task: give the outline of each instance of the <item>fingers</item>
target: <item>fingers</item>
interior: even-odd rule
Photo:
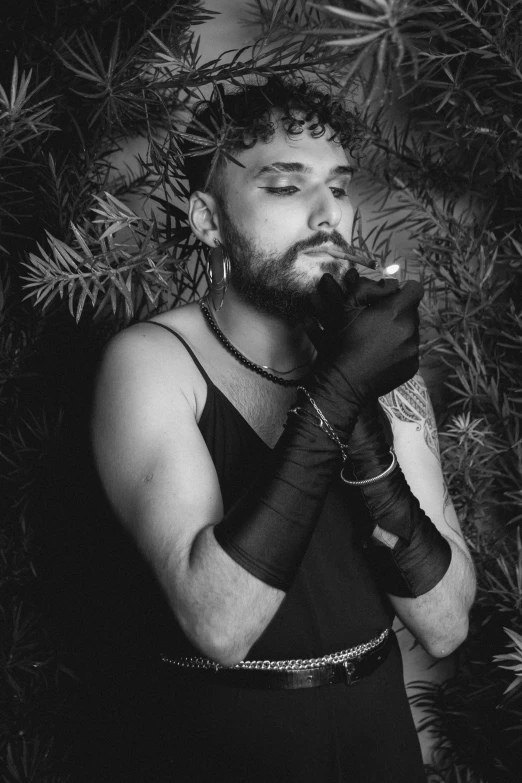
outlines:
[[[418,306],[423,298],[424,290],[422,284],[417,281],[407,280],[400,288],[397,294],[405,307],[412,306]]]
[[[378,303],[393,295],[393,306],[400,312],[408,311],[417,307],[423,296],[423,288],[421,284],[415,281],[408,281],[400,287],[398,281],[393,278],[384,278],[378,281],[359,276],[356,270],[352,267],[343,278],[344,288],[328,273],[324,274],[321,278],[314,293],[309,296],[309,315],[318,321],[322,329],[329,331],[337,331],[351,323],[356,315],[356,311]]]
[[[318,284],[316,293],[311,295],[310,300],[315,312],[316,316],[324,328],[331,330],[338,328],[343,318],[345,293],[341,287],[330,274],[326,273],[321,278]]]
[[[315,314],[312,316],[306,316],[303,324],[307,335],[319,354],[325,354],[330,344],[331,346],[331,339],[320,324]]]
[[[338,303],[342,305],[344,297],[343,289],[341,287],[335,280],[331,274],[327,273],[322,275],[317,286],[317,291],[319,295],[327,301],[329,305],[335,305]]]
[[[398,291],[398,281],[394,279],[382,279],[378,281],[374,281],[364,277],[360,277],[357,284],[345,300],[345,303],[352,306],[363,307],[373,304],[382,299]]]
[[[355,267],[351,267],[348,271],[344,276],[344,281],[345,291],[349,294],[357,283],[359,279],[359,275]]]
[[[379,301],[387,299],[390,295],[394,295],[392,301],[394,308],[399,311],[408,311],[417,308],[424,295],[424,290],[422,285],[417,281],[408,280],[403,285],[399,287],[398,281],[394,279],[382,279],[377,282],[372,281],[365,278],[361,278],[356,291],[354,306],[365,306],[375,304]]]

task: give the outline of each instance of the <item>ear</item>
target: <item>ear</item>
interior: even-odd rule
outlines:
[[[221,233],[219,229],[219,213],[215,198],[210,194],[203,191],[196,191],[191,194],[189,201],[188,216],[191,228],[196,237],[201,241],[211,247],[216,247],[216,239],[221,242]]]

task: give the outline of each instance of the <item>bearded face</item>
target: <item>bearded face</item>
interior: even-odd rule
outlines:
[[[339,282],[351,266],[346,254],[350,247],[354,221],[350,182],[353,170],[345,152],[327,130],[322,136],[315,136],[312,125],[304,124],[300,135],[290,137],[276,116],[276,129],[270,142],[258,141],[251,147],[234,155],[238,165],[227,162],[220,173],[214,194],[196,193],[191,197],[193,226],[197,235],[211,248],[218,239],[231,257],[231,284],[237,295],[263,313],[295,322],[302,321],[308,296],[314,291],[324,273],[329,273]]]
[[[264,251],[261,246],[240,230],[234,223],[225,206],[221,204],[221,224],[225,246],[231,260],[231,282],[237,294],[244,300],[262,312],[271,315],[281,317],[293,323],[302,321],[306,313],[306,304],[309,294],[314,291],[318,282],[318,277],[303,276],[296,267],[296,262],[299,256],[327,244],[334,246],[345,252],[349,250],[349,244],[337,231],[329,232],[319,231],[311,237],[294,243],[281,253]],[[321,275],[329,272],[339,283],[348,269],[348,262],[342,259],[332,257],[321,263]]]

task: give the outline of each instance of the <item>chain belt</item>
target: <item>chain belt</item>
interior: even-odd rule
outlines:
[[[242,661],[231,667],[225,667],[204,657],[191,657],[169,658],[166,654],[161,654],[161,660],[165,663],[179,668],[198,669],[218,671],[252,670],[299,671],[313,669],[319,669],[327,665],[342,664],[361,658],[365,654],[384,644],[390,633],[390,629],[385,629],[379,636],[367,642],[342,651],[317,658],[281,660],[277,661]]]

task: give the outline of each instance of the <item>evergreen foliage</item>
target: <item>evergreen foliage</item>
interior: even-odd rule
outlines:
[[[68,670],[67,636],[85,622],[90,610],[85,604],[68,607],[57,621],[47,599],[66,594],[81,572],[90,544],[74,518],[89,504],[89,477],[79,452],[88,450],[85,424],[93,365],[105,339],[124,325],[193,297],[203,277],[200,249],[194,246],[181,204],[187,193],[177,153],[184,108],[220,81],[294,70],[300,66],[301,47],[248,47],[205,62],[200,56],[196,26],[213,17],[200,0],[130,0],[124,4],[107,0],[20,0],[5,12],[0,32],[3,55],[0,64],[0,484],[2,516],[0,536],[0,758],[7,761],[1,779],[9,783],[63,783],[69,779],[64,763],[64,747],[56,748],[53,739],[77,672]],[[115,157],[133,137],[148,140],[148,151],[123,172],[114,165]],[[221,155],[220,137],[209,139],[206,154]],[[136,212],[128,204],[146,196],[149,206]],[[310,63],[315,62],[313,42],[307,47]]]
[[[520,545],[522,446],[521,286],[522,282],[522,4],[494,0],[444,0],[436,4],[418,0],[363,0],[322,5],[322,15],[295,1],[277,4],[279,37],[299,33],[347,56],[346,65],[337,67],[334,80],[345,90],[358,84],[362,100],[366,142],[359,162],[373,199],[377,198],[379,226],[364,241],[386,251],[395,232],[405,232],[413,251],[405,261],[419,272],[430,295],[424,301],[424,361],[437,364],[443,385],[436,395],[444,472],[477,567],[479,586],[469,639],[461,651],[457,675],[442,685],[418,683],[416,701],[431,712],[425,722],[438,733],[437,769],[432,770],[434,780],[494,783],[519,780],[522,749],[521,697],[522,671],[522,550]],[[271,3],[255,3],[268,25]]]
[[[210,17],[198,0],[115,3],[110,0],[19,0],[1,29],[0,98],[0,475],[3,517],[0,532],[0,758],[7,758],[6,782],[66,783],[67,777],[52,744],[55,721],[74,673],[66,670],[60,645],[40,619],[39,564],[42,538],[56,523],[57,497],[67,489],[54,471],[64,432],[85,413],[91,365],[107,336],[124,325],[191,298],[205,282],[201,251],[191,238],[182,204],[187,194],[179,151],[185,107],[219,82],[303,70],[340,91],[360,90],[363,147],[358,161],[372,197],[379,199],[380,227],[357,239],[354,256],[372,266],[389,262],[394,232],[407,232],[413,250],[407,259],[426,283],[424,356],[442,368],[443,388],[436,397],[445,472],[479,575],[479,595],[456,677],[442,685],[418,684],[418,701],[430,705],[432,723],[441,741],[433,780],[503,783],[517,779],[521,748],[522,616],[521,476],[522,470],[521,295],[522,5],[501,0],[337,0],[330,5],[293,0],[251,2],[250,12],[266,36],[253,47],[203,63],[194,27]],[[147,137],[149,150],[124,175],[114,167],[114,156],[129,138]],[[225,126],[201,146],[201,154],[227,155]]]

